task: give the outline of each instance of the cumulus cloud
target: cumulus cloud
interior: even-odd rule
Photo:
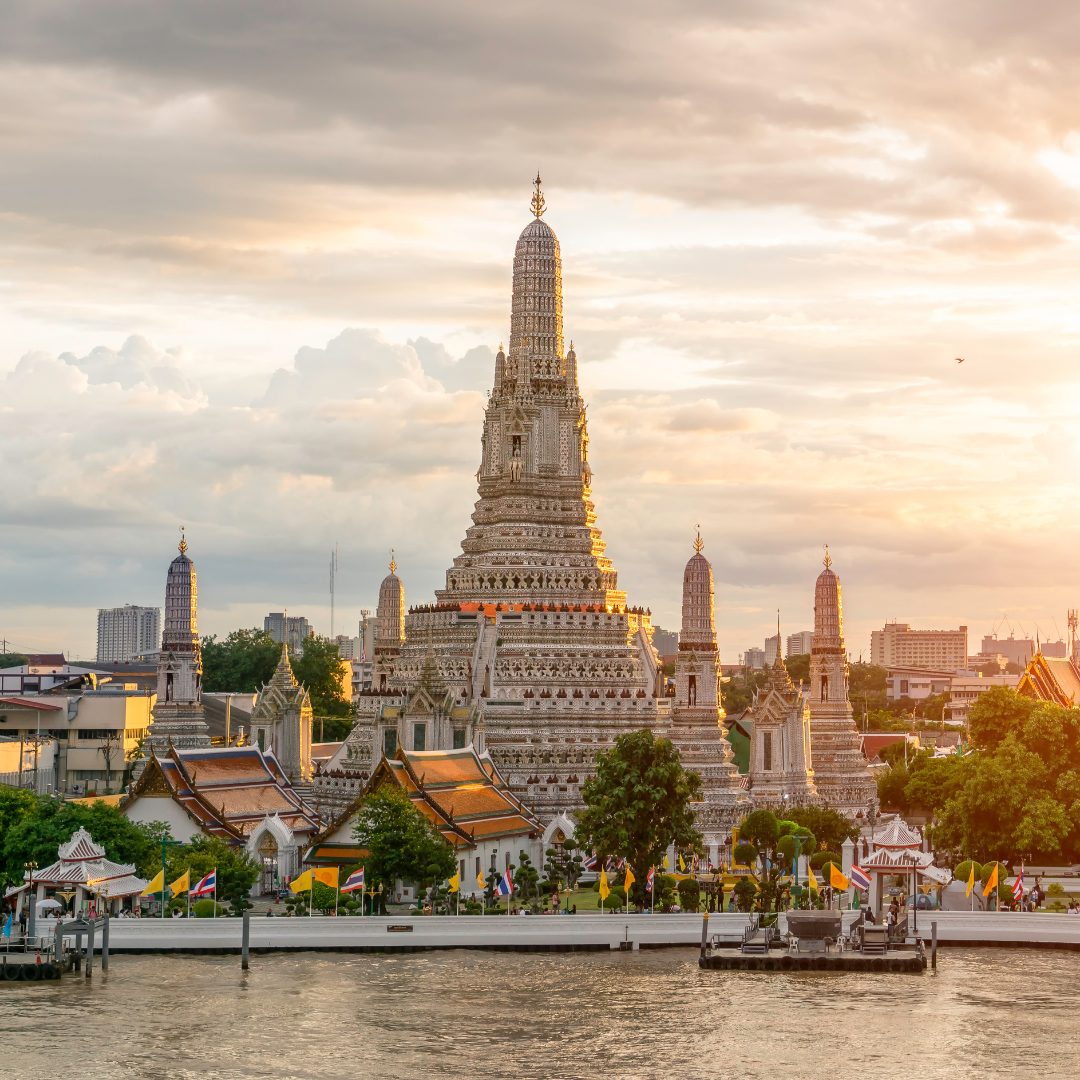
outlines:
[[[713,398],[705,398],[674,410],[665,425],[669,431],[684,432],[745,432],[770,430],[775,427],[778,419],[774,413],[764,409],[725,409]]]

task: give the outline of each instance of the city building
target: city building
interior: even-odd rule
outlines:
[[[908,623],[887,622],[883,630],[871,632],[871,663],[884,667],[903,666],[955,671],[968,668],[967,627],[962,625],[956,630],[913,630]]]
[[[789,658],[796,656],[810,654],[812,648],[813,630],[806,630],[787,636],[785,656]]]
[[[338,654],[342,659],[350,661],[359,658],[362,647],[362,639],[358,637],[351,637],[347,635],[336,635],[334,641],[338,648]]]
[[[284,612],[272,612],[264,618],[264,630],[271,634],[275,642],[287,644],[295,655],[302,656],[304,643],[309,638],[314,636],[314,630],[305,617],[289,616]]]
[[[764,665],[771,668],[780,654],[781,646],[781,636],[778,634],[765,639],[764,644]]]
[[[757,647],[749,647],[743,655],[743,665],[754,670],[762,670],[766,665],[765,650]]]
[[[947,722],[967,724],[970,709],[982,694],[996,686],[1014,689],[1018,687],[1021,677],[1016,675],[976,676],[970,673],[957,672],[950,681],[946,691],[947,702],[944,712],[944,718]]]
[[[158,649],[160,642],[161,608],[127,605],[117,608],[99,609],[97,619],[97,643],[96,658],[99,663],[130,660]]]
[[[153,750],[160,757],[172,749],[209,748],[211,744],[201,699],[202,679],[201,649],[197,625],[197,576],[193,562],[186,555],[186,539],[181,539],[179,554],[170,564],[167,575],[164,629],[158,663],[158,685],[148,737],[143,748],[143,754],[133,773],[138,776]]]
[[[886,687],[886,698],[890,703],[904,698],[916,702],[920,702],[929,697],[947,693],[957,672],[953,670],[930,669],[925,667],[889,666],[887,670]],[[976,672],[965,672],[966,675],[976,676]]]
[[[810,685],[809,704],[812,757],[815,787],[824,804],[853,818],[865,816],[876,804],[877,794],[876,781],[866,767],[849,697],[849,671],[844,640],[841,585],[826,549],[824,570],[818,576],[815,587],[814,625],[809,672]]]
[[[662,659],[675,656],[678,652],[679,644],[679,633],[666,631],[654,625],[652,641],[653,647]]]

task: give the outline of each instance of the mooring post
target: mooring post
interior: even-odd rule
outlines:
[[[53,959],[59,971],[62,970],[63,948],[62,919],[57,919],[56,925],[54,929],[54,934]]]
[[[101,969],[103,973],[108,972],[109,962],[109,934],[110,920],[107,910],[104,915],[101,949]]]
[[[931,925],[932,933],[931,956],[931,968],[936,969],[937,935],[937,921],[932,921]]]
[[[94,951],[94,940],[96,924],[96,919],[87,919],[87,926],[88,924],[86,959],[84,970],[84,978],[88,979],[91,977]]]
[[[708,923],[709,913],[706,911],[703,915],[703,920],[701,940],[700,951],[700,958],[705,959],[706,951],[708,928]]]
[[[74,960],[74,971],[81,971],[82,967],[82,958],[83,932],[80,930],[75,933]]]
[[[246,971],[249,967],[249,945],[250,925],[249,910],[245,909],[242,916],[242,970]]]

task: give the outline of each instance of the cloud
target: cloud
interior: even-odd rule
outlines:
[[[668,430],[678,432],[745,432],[771,430],[777,426],[778,416],[766,409],[744,409],[724,410],[714,398],[705,398],[686,406],[675,409],[665,425]]]

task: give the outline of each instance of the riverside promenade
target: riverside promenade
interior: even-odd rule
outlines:
[[[250,918],[250,951],[319,950],[368,952],[409,951],[467,948],[518,951],[584,951],[696,946],[700,945],[703,915],[580,914],[572,916],[432,916]],[[1080,950],[1080,917],[1058,914],[1022,913],[919,912],[918,936],[929,943],[932,921],[937,923],[938,946],[1037,947]],[[235,918],[211,919],[111,920],[110,952],[240,952],[243,921]],[[717,913],[709,916],[709,937],[719,936],[721,944],[737,948],[748,921],[746,914]],[[858,916],[858,912],[844,912],[845,931]],[[780,930],[786,933],[786,919],[781,915]],[[912,947],[916,941],[913,931],[907,940]]]

